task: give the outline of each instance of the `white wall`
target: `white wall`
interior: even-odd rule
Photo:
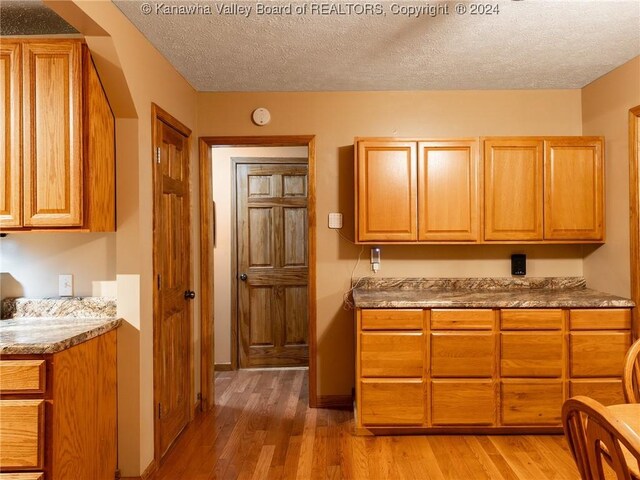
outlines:
[[[216,205],[216,245],[214,249],[214,288],[215,364],[229,364],[231,360],[231,288],[232,246],[231,239],[235,223],[232,217],[232,187],[233,177],[231,165],[231,157],[299,157],[306,158],[308,154],[307,147],[252,147],[218,148],[213,147],[213,199]]]

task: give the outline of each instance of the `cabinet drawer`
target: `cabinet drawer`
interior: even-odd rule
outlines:
[[[492,330],[494,323],[494,312],[490,310],[459,309],[455,310],[437,309],[431,310],[431,330]]]
[[[493,333],[475,332],[436,332],[431,334],[431,377],[492,377],[494,370],[495,348],[495,337]]]
[[[558,309],[547,310],[531,309],[505,309],[500,312],[501,318],[501,329],[506,330],[562,330],[562,310]]]
[[[45,360],[2,360],[0,363],[0,392],[5,393],[12,393],[16,392],[25,393],[44,393],[46,386],[46,380],[45,376],[46,368],[46,364]]]
[[[495,425],[496,403],[496,397],[494,383],[490,380],[433,380],[431,388],[432,410],[432,425]]]
[[[561,377],[563,368],[563,336],[561,332],[510,332],[501,334],[501,376],[506,377]]]
[[[361,380],[360,399],[362,425],[422,425],[424,421],[424,391],[422,379],[386,380]]]
[[[0,425],[0,466],[4,469],[43,469],[44,419],[44,400],[0,400],[0,417],[2,421]]]
[[[622,375],[624,358],[631,342],[630,332],[574,332],[570,333],[570,377],[618,377]]]
[[[44,480],[44,472],[32,472],[26,473],[0,473],[0,480]]]
[[[360,337],[361,345],[360,355],[361,377],[422,377],[424,360],[424,334],[420,332],[399,332],[395,333],[377,332],[363,332]]]
[[[561,380],[504,380],[501,385],[502,425],[561,425],[561,412],[563,401],[563,390]]]
[[[605,330],[630,329],[631,325],[631,313],[630,309],[582,309],[580,310],[570,310],[570,326],[571,330]]]
[[[617,379],[580,379],[569,381],[569,397],[581,395],[590,397],[605,405],[612,405],[625,403],[622,384],[622,381]]]
[[[367,309],[361,311],[361,324],[363,330],[421,330],[423,327],[423,310],[382,309],[378,310]]]

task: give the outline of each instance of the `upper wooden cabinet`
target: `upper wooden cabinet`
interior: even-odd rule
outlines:
[[[477,176],[477,141],[434,141],[434,142],[418,142],[418,241],[474,241],[478,239]]]
[[[357,195],[360,200],[355,207],[359,210],[357,215],[358,241],[415,241],[417,237],[417,219],[416,215],[417,187],[416,175],[417,169],[416,142],[363,141],[358,143],[357,180]]]
[[[362,140],[357,143],[356,203],[357,229],[357,242],[476,241],[478,236],[477,179],[477,163],[476,141],[426,141]]]
[[[2,167],[5,179],[0,186],[0,226],[4,229],[64,229],[94,231],[115,231],[115,121],[86,46],[81,40],[68,39],[62,40],[2,40],[2,70],[3,106],[8,114],[3,117],[2,131],[9,147],[2,152]]]
[[[545,239],[570,240],[604,240],[604,194],[603,179],[604,175],[603,154],[603,142],[601,138],[561,138],[545,141],[545,210],[544,233]]]
[[[484,141],[484,183],[485,227],[484,236],[485,240],[543,240],[543,141],[521,138],[499,140],[488,139]]]

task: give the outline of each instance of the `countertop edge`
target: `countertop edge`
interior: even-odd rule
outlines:
[[[110,318],[104,319],[104,323],[83,332],[53,343],[15,343],[3,346],[0,346],[0,355],[35,355],[54,354],[73,347],[80,344],[116,329],[125,321],[121,318]],[[91,319],[94,320],[102,320],[100,319]]]
[[[355,301],[354,305],[356,309],[361,308],[419,308],[423,309],[440,308],[535,308],[543,309],[546,308],[587,308],[591,309],[604,308],[631,308],[635,307],[635,302],[628,300],[615,300],[596,303],[581,302],[569,303],[565,301],[530,302],[524,301],[503,302],[489,301],[464,301],[458,302],[446,300],[447,301],[424,300],[426,301]]]

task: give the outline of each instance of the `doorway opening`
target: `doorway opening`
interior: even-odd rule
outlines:
[[[202,363],[203,407],[212,406],[214,371],[242,368],[309,364],[309,403],[312,408],[316,405],[315,324],[316,307],[315,288],[315,148],[313,136],[271,137],[206,137],[200,139],[201,242],[202,314]],[[275,313],[276,323],[261,323],[268,312]],[[270,284],[274,278],[285,281],[283,285]],[[242,303],[235,303],[239,295]]]

